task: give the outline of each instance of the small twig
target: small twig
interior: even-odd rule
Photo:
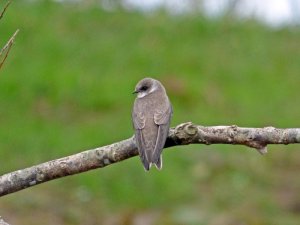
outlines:
[[[6,4],[2,11],[0,15],[0,20],[1,20],[5,12],[9,5],[10,5],[11,1],[9,0]]]
[[[8,41],[5,46],[1,49],[0,54],[0,58],[4,54],[2,61],[0,63],[0,69],[1,69],[4,63],[7,58],[10,51],[11,47],[13,44],[14,40],[16,36],[19,31],[20,30],[17,30]],[[0,17],[0,21],[3,18],[4,14],[11,2],[11,0],[8,0],[5,6],[1,12]]]
[[[4,63],[10,51],[12,45],[13,45],[15,38],[19,31],[19,29],[17,29],[10,39],[8,41],[5,46],[1,49],[0,54],[0,58],[2,55],[2,53],[3,55],[5,51],[5,54],[2,61],[1,60],[0,67],[1,70],[2,66]]]

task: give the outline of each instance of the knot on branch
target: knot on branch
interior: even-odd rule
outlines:
[[[237,125],[231,125],[229,131],[228,132],[228,136],[229,134],[230,138],[234,138],[234,137],[237,133],[238,129]]]
[[[245,143],[248,147],[255,148],[260,154],[265,155],[267,152],[267,144],[254,141],[250,142],[247,142]]]
[[[114,160],[114,152],[109,151],[105,151],[102,149],[97,149],[96,152],[96,157],[98,161],[100,167],[104,167],[111,164],[111,163],[116,160]]]
[[[248,137],[245,142],[245,146],[246,144],[248,147],[255,148],[259,153],[263,155],[267,153],[267,142],[266,144],[265,139],[259,132],[253,133],[254,132],[250,133]]]
[[[196,126],[191,122],[186,122],[188,123],[183,123],[179,125],[175,128],[175,134],[177,138],[181,144],[188,144],[193,143],[193,138],[198,135],[198,130],[197,126]]]
[[[36,172],[36,180],[37,182],[41,182],[45,179],[45,175],[43,171],[42,170],[38,168]]]

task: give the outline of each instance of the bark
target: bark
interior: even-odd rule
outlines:
[[[0,215],[0,225],[10,225],[2,219]]]
[[[69,156],[63,158],[57,159],[24,169],[9,173],[0,176],[0,196],[2,196],[42,183],[55,179],[79,173],[98,168],[102,168],[111,164],[119,162],[132,157],[138,155],[134,137],[109,145],[85,151]],[[233,144],[244,145],[258,150],[259,153],[263,154],[267,153],[267,144],[289,144],[300,143],[300,128],[280,129],[272,127],[258,128],[246,128],[238,127],[234,125],[230,126],[214,126],[206,127],[187,122],[170,129],[165,148],[178,145],[199,144]]]

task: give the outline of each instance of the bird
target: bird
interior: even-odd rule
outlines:
[[[135,130],[135,135],[134,135],[140,158],[146,171],[150,169],[153,163],[159,171],[162,167],[162,152],[169,132],[170,122],[173,111],[171,103],[161,82],[155,79],[147,77],[138,82],[133,93],[137,95],[133,105],[132,116],[133,126]]]

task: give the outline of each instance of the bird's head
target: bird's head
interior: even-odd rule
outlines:
[[[142,98],[155,91],[159,88],[159,82],[157,80],[150,78],[145,78],[138,82],[133,93],[137,93],[137,97],[139,98]]]

